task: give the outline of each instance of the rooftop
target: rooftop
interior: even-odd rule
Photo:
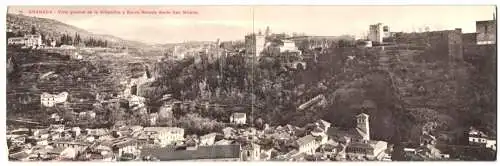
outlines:
[[[315,137],[311,135],[307,135],[303,137],[302,137],[297,140],[298,145],[301,146],[305,145],[314,141],[315,141]]]
[[[354,128],[347,130],[342,130],[338,128],[334,127],[330,127],[327,132],[327,135],[332,136],[347,136],[354,139],[362,139],[365,134],[365,133],[360,130],[356,128]]]
[[[216,137],[217,133],[211,133],[204,135],[199,138],[201,139],[208,139],[212,137]]]
[[[166,132],[179,133],[184,132],[184,129],[183,128],[173,127],[145,127],[144,130],[144,132]]]
[[[235,158],[240,158],[240,145],[234,144],[236,145],[223,145],[205,146],[201,146],[196,149],[192,150],[177,150],[173,147],[159,148],[152,148],[146,147],[141,150],[141,154],[144,156],[150,156],[158,158],[161,161],[184,160],[212,159]]]
[[[373,148],[371,149],[380,148],[387,147],[387,142],[383,141],[369,141],[367,142],[354,142],[348,145],[349,147],[364,148]]]
[[[232,117],[235,118],[239,118],[237,119],[242,118],[246,118],[246,114],[244,113],[233,113]]]

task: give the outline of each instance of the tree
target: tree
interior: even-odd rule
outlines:
[[[12,141],[10,137],[8,140],[7,138],[7,144],[9,150],[12,145]]]
[[[33,25],[32,24],[31,30],[31,34],[36,34],[37,32],[36,27]]]
[[[80,36],[77,32],[75,32],[74,43],[75,45],[79,45],[82,41],[81,37]]]
[[[264,122],[262,118],[257,118],[259,119],[256,119],[255,123],[256,127],[262,129],[264,126]]]
[[[43,44],[49,44],[47,43],[46,42],[46,35],[42,33],[41,35],[41,39]]]

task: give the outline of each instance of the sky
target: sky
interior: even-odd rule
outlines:
[[[461,28],[463,32],[475,32],[475,21],[482,20],[491,20],[495,11],[494,6],[366,6],[281,6],[143,6],[9,6],[8,13],[22,13],[26,15],[54,19],[89,31],[94,33],[107,34],[130,40],[153,44],[173,43],[188,41],[214,41],[218,38],[222,40],[243,40],[245,35],[253,32],[264,31],[268,25],[273,33],[290,33],[294,32],[322,36],[336,36],[348,34],[360,37],[367,34],[369,25],[379,22],[389,26],[390,31],[397,32],[417,32],[427,26],[432,30],[443,30]],[[78,13],[77,11],[92,11],[97,13],[89,14]],[[181,14],[172,14],[176,10]],[[33,13],[33,11],[46,11],[44,12]],[[107,10],[108,14],[99,13]],[[133,13],[145,11],[145,13]]]

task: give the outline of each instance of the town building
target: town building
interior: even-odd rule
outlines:
[[[161,161],[187,160],[198,161],[202,161],[206,160],[211,161],[241,161],[241,145],[237,144],[232,144],[230,145],[223,145],[201,146],[196,147],[190,149],[172,146],[162,147],[143,147],[141,150],[141,156],[149,158],[155,158]]]
[[[469,144],[472,145],[479,146],[491,149],[496,151],[496,139],[488,136],[483,132],[471,127],[469,131],[468,136]]]
[[[24,37],[10,37],[12,38],[8,38],[8,45],[25,45],[26,41]]]
[[[246,114],[244,113],[233,113],[230,117],[230,123],[235,124],[246,124]]]
[[[298,147],[299,145],[298,152],[301,153],[310,154],[314,154],[316,150],[316,149],[320,147],[320,142],[315,139],[317,138],[311,135],[306,135],[306,136],[299,138],[297,141]]]
[[[476,27],[477,39],[477,43],[478,45],[491,44],[495,44],[496,42],[496,29],[497,31],[496,23],[496,19],[492,20],[482,21],[476,21]]]
[[[76,150],[77,151],[82,152],[92,144],[90,144],[82,142],[75,142],[59,141],[55,141],[53,142],[52,142],[54,147],[57,148],[71,148]]]
[[[346,144],[350,142],[365,142],[369,140],[370,140],[369,115],[363,113],[356,116],[356,120],[357,124],[356,128],[352,128],[347,130],[343,130],[335,127],[330,127],[327,132],[327,135],[334,140],[338,142],[346,143]]]
[[[155,80],[155,78],[150,75],[149,76],[147,71],[144,71],[143,73],[138,76],[136,75],[129,79],[122,82],[121,83],[126,87],[124,91],[122,92],[121,96],[126,98],[132,96],[130,95],[134,95],[137,96],[141,90],[141,86],[146,83],[151,82]],[[147,66],[143,66],[146,68],[147,68]]]
[[[241,160],[244,161],[255,161],[260,160],[260,155],[261,157],[260,150],[260,145],[253,143],[248,143],[242,147],[241,156]]]
[[[86,111],[84,112],[80,112],[78,113],[78,117],[81,119],[94,119],[96,117],[96,113],[93,111]]]
[[[98,128],[94,129],[86,129],[86,131],[87,135],[95,139],[99,139],[110,135],[110,131],[108,129],[104,128]]]
[[[61,117],[56,113],[52,113],[54,114],[51,114],[50,119],[56,122],[57,122],[61,121]]]
[[[369,48],[373,47],[373,42],[371,41],[361,41],[360,43],[359,41],[358,47],[365,48]]]
[[[348,145],[346,149],[346,151],[347,155],[358,156],[364,156],[370,159],[375,159],[378,157],[382,157],[383,153],[387,148],[387,142],[383,141],[368,141],[364,142],[354,142]]]
[[[217,134],[215,133],[210,133],[205,135],[204,135],[200,137],[200,141],[199,145],[202,146],[213,145],[215,142],[215,138]]]
[[[150,114],[149,115],[149,121],[151,126],[155,126],[157,123],[159,116],[159,114],[157,113],[152,113]]]
[[[62,92],[58,94],[53,95],[48,93],[45,93],[45,92],[41,94],[41,105],[45,107],[52,107],[56,105],[54,104],[62,103],[66,102],[68,97],[68,92]]]
[[[420,137],[420,144],[421,146],[430,145],[435,145],[437,141],[436,137],[432,135],[427,132],[423,132],[423,133]]]
[[[51,124],[48,128],[50,132],[54,132],[61,133],[65,130],[65,125],[59,124]]]
[[[74,127],[70,130],[75,134],[75,138],[76,137],[80,136],[81,132],[81,129],[78,127]]]
[[[129,108],[137,108],[144,107],[145,105],[145,103],[146,99],[144,97],[135,95],[131,95],[128,100],[129,104]]]
[[[331,126],[331,123],[328,122],[324,120],[321,119],[317,121],[316,124],[316,125],[326,132]]]
[[[322,128],[318,126],[316,127],[311,131],[311,135],[319,139],[320,145],[326,144],[328,140],[328,137],[326,133],[326,132],[327,131]]]
[[[147,127],[143,129],[144,133],[155,139],[159,140],[160,144],[160,145],[164,146],[174,144],[180,141],[184,140],[184,129],[175,127]]]
[[[136,140],[129,138],[126,138],[122,139],[112,140],[111,147],[114,153],[117,154],[117,157],[121,157],[126,154],[130,154],[134,156],[138,156],[139,154],[138,144]]]

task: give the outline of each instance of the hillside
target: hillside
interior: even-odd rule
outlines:
[[[284,72],[274,63],[263,62],[253,69],[237,56],[226,58],[222,70],[217,62],[199,68],[192,59],[176,64],[160,64],[153,70],[164,75],[148,88],[150,98],[156,98],[163,93],[171,93],[178,98],[196,100],[201,91],[198,84],[207,77],[208,89],[213,96],[212,100],[239,105],[245,105],[251,96],[255,96],[255,104],[254,119],[260,118],[272,125],[282,125],[289,124],[302,126],[320,118],[331,122],[337,127],[348,128],[355,126],[354,116],[362,111],[370,114],[372,137],[394,143],[401,142],[418,141],[423,130],[433,134],[441,141],[456,143],[463,141],[463,134],[471,125],[479,128],[492,136],[496,136],[496,121],[494,95],[490,90],[495,89],[492,72],[492,64],[486,63],[491,59],[486,58],[470,63],[461,61],[453,62],[427,59],[436,55],[424,49],[411,50],[398,48],[394,50],[343,48],[336,48],[319,57],[318,63],[308,63],[306,71],[294,72]],[[324,106],[300,110],[296,107],[320,94],[324,94],[327,101]],[[231,110],[213,110],[207,116],[221,120],[227,119]],[[217,80],[218,74],[223,71],[222,80]],[[493,57],[485,52],[484,57]],[[250,77],[252,69],[255,77]],[[255,88],[249,87],[252,81]],[[348,59],[350,55],[355,59]]]
[[[26,16],[17,14],[7,14],[7,29],[11,30],[15,33],[19,32],[24,33],[30,33],[32,26],[33,26],[48,38],[59,39],[63,34],[67,34],[71,36],[75,35],[76,32],[82,37],[80,38],[86,39],[91,37],[99,40],[105,40],[112,44],[112,46],[115,46],[119,47],[124,46],[128,47],[137,48],[146,46],[146,44],[139,42],[122,39],[114,36],[102,34],[96,34],[74,26],[66,24],[56,20],[46,18],[42,18]]]

